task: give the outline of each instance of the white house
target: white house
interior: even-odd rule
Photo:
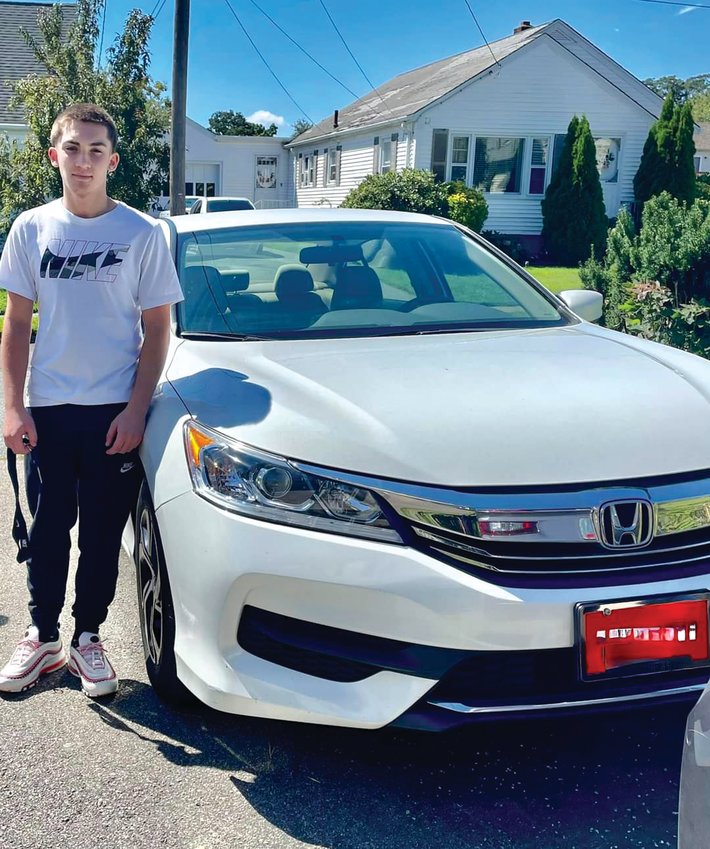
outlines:
[[[701,122],[698,126],[694,138],[696,149],[694,160],[696,173],[701,174],[705,174],[710,173],[710,122]]]
[[[186,195],[213,196],[221,195],[246,197],[253,201],[258,208],[271,208],[295,205],[294,186],[288,163],[289,155],[283,146],[286,139],[277,137],[216,135],[188,117],[186,131]],[[168,208],[167,186],[165,193],[157,202],[157,208]]]
[[[485,190],[490,212],[484,228],[518,236],[535,245],[542,228],[541,202],[572,115],[587,115],[595,140],[607,214],[614,217],[621,205],[633,202],[633,181],[650,126],[658,117],[663,101],[640,81],[560,19],[538,26],[523,22],[511,36],[400,75],[297,137],[287,148],[292,152],[298,206],[337,205],[369,174],[410,167],[433,170],[440,179],[458,179]]]

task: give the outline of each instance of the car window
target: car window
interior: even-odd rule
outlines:
[[[189,211],[194,214],[199,213],[201,210],[202,204],[202,200],[197,199],[193,203],[191,207],[186,207],[186,211]]]
[[[180,236],[179,272],[186,300],[178,308],[180,331],[229,333],[274,337],[291,336],[378,335],[560,325],[569,321],[552,299],[482,245],[446,222],[426,224],[335,221],[197,231]]]
[[[235,211],[253,209],[253,205],[248,199],[211,199],[206,202],[208,212]]]

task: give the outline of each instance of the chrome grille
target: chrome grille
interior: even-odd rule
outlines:
[[[390,519],[409,545],[446,561],[500,574],[553,576],[596,573],[637,574],[684,568],[699,574],[710,569],[710,472],[630,483],[530,488],[526,491],[454,489],[388,481],[361,475],[327,470],[328,476],[369,489],[389,506]],[[303,471],[322,474],[324,470],[305,464],[297,464]]]

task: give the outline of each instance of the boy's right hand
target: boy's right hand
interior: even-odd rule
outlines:
[[[24,407],[16,409],[9,408],[5,410],[3,435],[6,446],[16,454],[28,454],[37,444],[37,432],[31,413]],[[23,443],[23,435],[28,436],[29,444]]]

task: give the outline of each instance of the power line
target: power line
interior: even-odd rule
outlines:
[[[157,0],[150,15],[151,18],[155,21],[160,14],[164,6],[165,6],[166,0]]]
[[[229,0],[225,0],[225,2],[237,22],[257,54],[265,65],[267,69],[274,78],[277,83],[297,108],[312,124],[314,123],[310,117],[289,92],[276,74],[249,34],[241,20],[237,14]]]
[[[97,59],[97,71],[101,66],[101,62],[103,47],[105,28],[106,15],[108,0],[104,0],[102,20],[101,29],[100,42],[98,54]]]
[[[262,8],[253,0],[249,1],[284,35],[303,53],[331,78],[356,99],[360,99],[360,96],[349,88],[340,80],[336,77],[316,59],[304,48],[285,30]]]
[[[349,47],[343,36],[325,5],[324,0],[320,0],[321,5],[332,25],[347,51],[353,60],[367,82],[379,97],[385,107],[394,118],[394,114],[378,90],[371,81]]]
[[[495,63],[500,67],[500,63],[495,56],[489,43],[485,36],[485,35],[468,0],[464,0],[469,11],[485,43],[488,48]]]
[[[695,8],[710,9],[710,5],[694,3],[678,2],[675,0],[640,0],[640,2],[649,2],[666,5],[686,7]]]

